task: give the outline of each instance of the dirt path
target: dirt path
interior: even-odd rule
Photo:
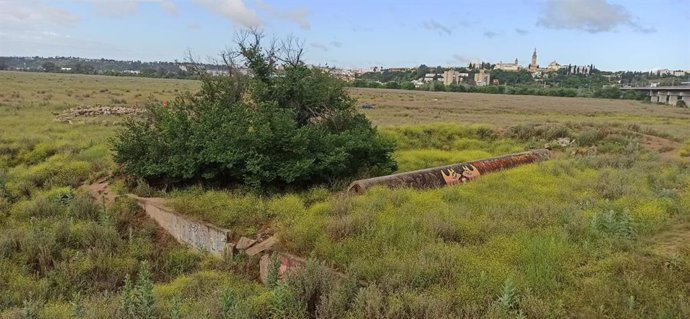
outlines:
[[[666,159],[674,158],[678,151],[682,146],[682,144],[678,142],[668,139],[652,135],[642,134],[640,141],[641,146],[647,149],[657,153],[663,158]]]
[[[690,222],[685,222],[683,223],[675,224],[671,226],[666,230],[654,236],[650,242],[653,243],[652,250],[659,255],[668,256],[680,255],[684,251],[690,251]]]
[[[103,203],[108,206],[112,204],[116,198],[116,194],[111,190],[108,181],[101,181],[93,184],[86,185],[84,186],[88,191],[90,195],[100,203]]]

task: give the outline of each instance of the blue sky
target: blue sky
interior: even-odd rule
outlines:
[[[231,45],[236,30],[248,27],[259,27],[268,35],[279,37],[293,35],[305,42],[307,63],[347,67],[442,65],[465,65],[470,61],[508,62],[518,58],[521,65],[528,65],[533,48],[537,48],[540,66],[555,60],[562,64],[593,64],[604,70],[690,69],[690,0],[490,0],[480,1],[400,0],[396,1],[324,0],[100,0],[0,0],[0,55],[39,56],[71,56],[143,60],[183,60],[189,51],[199,60],[212,58]]]

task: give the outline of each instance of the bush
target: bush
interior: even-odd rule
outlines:
[[[140,178],[155,182],[173,183],[197,181],[216,184],[240,183],[257,188],[280,188],[332,182],[364,174],[386,174],[397,168],[391,157],[394,145],[380,136],[366,117],[356,112],[354,99],[349,97],[342,82],[319,70],[310,68],[296,57],[285,63],[281,71],[274,65],[275,61],[283,58],[267,52],[261,46],[261,35],[253,34],[253,42],[241,41],[238,44],[250,75],[235,74],[223,77],[202,76],[202,90],[195,95],[181,95],[167,107],[160,105],[150,105],[141,120],[129,120],[113,141],[115,161],[123,166],[124,171]]]
[[[618,99],[620,99],[622,94],[620,89],[616,87],[605,87],[603,88],[595,91],[592,96],[596,98]]]
[[[550,141],[558,138],[571,137],[571,131],[567,127],[558,124],[546,125],[521,125],[510,127],[507,132],[507,136],[521,140],[531,140],[533,139]]]

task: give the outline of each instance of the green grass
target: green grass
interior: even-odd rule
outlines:
[[[527,318],[596,317],[690,317],[690,249],[686,225],[690,223],[690,169],[687,163],[688,144],[687,110],[635,104],[638,102],[586,99],[581,110],[548,97],[521,97],[512,105],[493,105],[503,98],[475,94],[476,101],[454,102],[455,95],[404,92],[405,103],[370,90],[355,91],[363,101],[374,100],[377,107],[366,114],[384,127],[380,131],[399,145],[395,155],[400,172],[455,163],[541,147],[555,137],[568,136],[577,140],[573,146],[554,150],[552,160],[487,175],[462,186],[431,190],[374,188],[362,196],[346,196],[337,188],[320,187],[296,193],[261,196],[239,190],[206,189],[196,186],[167,193],[178,211],[248,236],[278,231],[284,251],[313,258],[348,275],[337,279],[314,263],[279,285],[263,286],[256,282],[255,260],[242,255],[220,261],[180,247],[143,217],[131,200],[120,200],[109,210],[87,199],[77,186],[118,170],[112,161],[108,141],[121,119],[107,116],[67,124],[55,122],[52,113],[82,103],[108,103],[113,97],[134,104],[143,103],[153,93],[155,101],[169,99],[176,89],[194,88],[197,82],[0,72],[0,102],[0,318],[128,318],[123,309],[125,275],[135,279],[145,259],[151,266],[153,313],[162,318],[231,317],[306,317],[309,312],[323,318],[453,318],[458,317]],[[642,142],[645,134],[686,142],[664,157]],[[138,191],[152,193],[146,185],[139,185]],[[126,185],[118,181],[115,187],[126,192]],[[423,105],[431,105],[431,110],[417,111]],[[400,118],[400,110],[410,113]]]

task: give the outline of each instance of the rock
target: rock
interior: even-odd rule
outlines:
[[[270,250],[272,250],[278,243],[278,239],[276,236],[272,236],[267,239],[261,242],[254,245],[246,250],[245,251],[246,255],[253,256],[265,251]]]
[[[235,247],[239,250],[245,250],[249,248],[256,243],[256,240],[250,239],[246,237],[241,237],[237,243]]]
[[[273,260],[275,260],[279,263],[277,271],[278,271],[278,280],[285,280],[289,273],[297,269],[303,268],[306,264],[306,260],[304,259],[290,254],[277,252],[273,254],[264,254],[261,258],[259,263],[260,265],[260,279],[262,283],[266,284],[271,267],[276,267]],[[329,270],[334,274],[343,277],[345,276],[334,270]]]
[[[574,143],[574,141],[567,137],[562,137],[564,138],[558,138],[556,141],[556,143],[562,147],[566,147]]]
[[[59,114],[55,114],[57,118],[62,120],[82,116],[87,117],[92,116],[111,115],[115,116],[130,115],[134,115],[143,113],[145,109],[134,107],[108,106],[97,106],[93,107],[87,106],[85,107],[80,107],[72,108],[63,112]]]
[[[268,273],[271,265],[271,255],[269,254],[263,254],[261,258],[259,263],[260,267],[260,280],[263,284],[267,284]]]

